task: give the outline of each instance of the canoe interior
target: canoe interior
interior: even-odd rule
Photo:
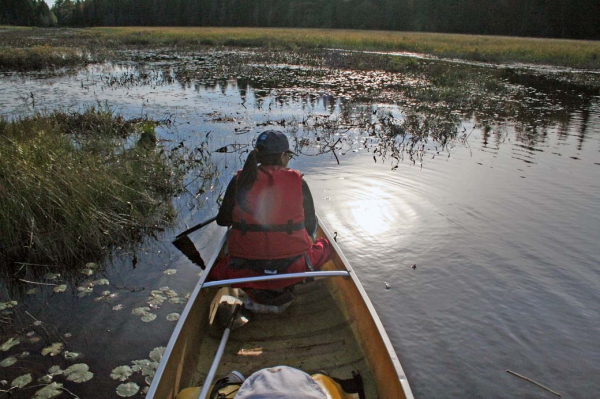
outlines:
[[[324,371],[331,376],[345,379],[351,378],[353,369],[361,372],[367,398],[406,398],[396,365],[397,360],[390,345],[381,338],[379,321],[372,318],[371,310],[363,300],[363,293],[358,288],[353,277],[333,277],[299,285],[295,287],[296,301],[283,313],[278,315],[247,313],[249,323],[237,330],[232,331],[215,378],[236,370],[247,376],[262,368],[285,365],[301,369],[309,373]],[[203,384],[222,337],[223,329],[216,325],[209,325],[210,309],[214,304],[214,298],[224,293],[244,294],[240,291],[226,287],[201,290],[175,345],[156,391],[155,398],[174,398],[182,389]],[[343,261],[338,255],[320,270],[346,270]]]

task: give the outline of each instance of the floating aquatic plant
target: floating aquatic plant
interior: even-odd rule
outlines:
[[[43,349],[41,353],[41,354],[45,356],[47,355],[54,356],[62,352],[64,345],[61,343],[55,343],[50,346]]]
[[[146,322],[150,322],[156,319],[157,317],[157,315],[152,313],[145,313],[141,318],[142,321]]]
[[[128,366],[120,366],[112,370],[110,377],[116,380],[124,381],[128,379],[133,373],[133,370]]]
[[[132,310],[132,314],[137,315],[142,315],[146,313],[150,312],[151,309],[148,307],[139,307]]]
[[[39,378],[38,377],[38,382],[46,384],[48,384],[52,382],[53,378],[51,375],[45,375]]]
[[[13,356],[12,356],[2,360],[0,363],[0,367],[8,367],[16,363],[17,362],[17,358]]]
[[[2,311],[6,309],[10,309],[18,305],[18,302],[16,301],[8,301],[6,302],[0,302],[0,311]]]
[[[114,306],[113,305],[112,310],[117,311],[121,310],[123,309],[123,305],[121,304],[119,304]]]
[[[182,304],[186,302],[187,301],[183,298],[179,297],[174,297],[169,299],[169,303],[174,304]]]
[[[110,283],[108,279],[100,279],[92,282],[92,284],[96,286],[99,285],[110,285]]]
[[[79,383],[85,382],[93,378],[93,373],[89,371],[88,365],[84,363],[80,363],[71,366],[64,371],[64,376],[65,374],[67,380]]]
[[[56,280],[60,277],[60,273],[47,273],[45,276],[46,279],[49,280]]]
[[[94,270],[87,268],[85,268],[80,271],[80,272],[85,275],[90,276],[94,274]]]
[[[65,372],[57,365],[52,365],[48,371],[48,374],[51,376],[61,375]]]
[[[159,362],[150,362],[142,368],[141,373],[143,376],[147,376],[152,377],[154,376],[158,367]]]
[[[134,396],[138,392],[140,388],[136,383],[130,382],[128,383],[122,384],[118,386],[116,391],[119,396],[124,397],[129,397]]]
[[[11,387],[23,388],[27,385],[32,381],[32,377],[30,373],[23,375],[16,378],[11,382]]]
[[[171,313],[167,315],[166,318],[169,321],[175,321],[179,320],[180,316],[180,314],[178,313]]]
[[[160,362],[166,348],[161,346],[162,347],[157,347],[152,350],[149,354],[150,359],[154,361],[155,362]]]
[[[26,295],[33,295],[37,294],[38,290],[37,288],[32,288],[26,291]]]
[[[55,287],[54,287],[53,291],[56,293],[61,293],[66,291],[67,286],[66,284],[62,284]]]
[[[63,353],[63,357],[67,360],[74,360],[82,356],[81,353],[66,351],[64,352]]]
[[[7,341],[0,346],[0,350],[4,351],[8,351],[10,349],[14,346],[18,345],[20,342],[18,338],[9,338]]]
[[[170,276],[171,275],[173,275],[177,273],[176,269],[168,269],[163,272],[163,273]]]
[[[91,269],[96,269],[98,268],[98,264],[93,262],[90,262],[86,264],[86,268]]]
[[[53,398],[59,395],[63,392],[62,389],[63,384],[54,382],[37,391],[34,395],[33,399],[48,399]]]

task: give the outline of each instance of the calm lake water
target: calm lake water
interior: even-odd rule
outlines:
[[[583,100],[570,107],[555,89],[546,91],[531,87],[532,110],[544,103],[552,112],[535,113],[527,125],[499,118],[485,130],[475,116],[462,114],[458,128],[466,136],[443,149],[431,141],[425,144],[416,162],[373,156],[375,142],[356,131],[338,131],[334,137],[343,139],[337,152],[319,155],[316,146],[302,147],[303,154],[289,165],[302,171],[312,190],[318,213],[330,230],[338,232],[337,241],[357,273],[386,328],[417,398],[553,398],[554,394],[506,372],[511,370],[534,380],[568,398],[594,398],[600,389],[600,98],[581,93]],[[192,290],[200,271],[171,247],[170,240],[179,231],[216,213],[216,200],[246,154],[241,152],[213,153],[213,159],[222,176],[197,197],[174,200],[183,217],[178,230],[166,232],[158,242],[149,239],[134,253],[121,254],[93,278],[106,278],[110,283],[81,298],[74,283],[65,293],[54,293],[51,286],[28,284],[38,292],[16,298],[27,313],[19,316],[21,344],[10,349],[4,357],[30,351],[13,366],[0,370],[0,377],[8,381],[29,371],[36,377],[56,363],[64,369],[74,362],[60,357],[39,356],[40,349],[61,340],[69,351],[80,352],[95,378],[80,385],[56,379],[82,398],[116,397],[115,388],[121,383],[109,378],[112,368],[146,358],[153,348],[166,345],[175,322],[165,320],[168,314],[182,311],[184,304],[166,303],[154,312],[158,319],[145,324],[132,310],[146,305],[150,291],[168,286],[182,297]],[[192,82],[180,84],[173,71],[177,64],[161,63],[92,66],[69,76],[7,75],[0,79],[0,112],[6,116],[35,109],[62,107],[75,111],[102,101],[131,118],[145,114],[173,121],[171,128],[161,130],[162,138],[192,146],[209,136],[212,149],[235,143],[242,152],[267,121],[287,121],[276,126],[300,136],[309,129],[298,121],[338,114],[352,97],[329,93],[327,88],[302,94],[302,88],[273,88],[250,81]],[[213,250],[216,226],[210,226],[192,236],[206,260]],[[400,121],[407,112],[402,102],[366,104],[376,112],[389,111]],[[144,376],[134,375],[131,379],[144,387]],[[19,392],[14,397],[31,397],[33,390]],[[106,290],[118,295],[112,299],[102,292]],[[3,302],[9,291],[2,289]]]

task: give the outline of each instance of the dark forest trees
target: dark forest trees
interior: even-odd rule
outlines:
[[[50,27],[57,25],[57,19],[46,3],[42,0],[0,0],[0,24],[13,25]]]
[[[226,26],[326,28],[416,31],[544,37],[586,39],[600,39],[600,1],[596,0],[412,0],[57,0],[52,10],[61,26]],[[1,18],[0,23],[10,24],[51,26],[53,21],[43,0],[0,0]]]

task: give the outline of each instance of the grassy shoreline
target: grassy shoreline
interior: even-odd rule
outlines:
[[[92,54],[105,54],[124,46],[143,47],[174,47],[188,49],[210,46],[254,47],[273,49],[283,48],[293,50],[335,48],[350,50],[359,50],[415,53],[439,57],[496,63],[524,63],[593,70],[600,70],[600,41],[592,41],[450,34],[405,32],[316,29],[268,28],[160,27],[109,27],[78,29],[50,29],[0,26],[0,42],[5,43],[0,49],[0,68],[6,69],[15,64],[13,50],[18,49],[26,53],[42,46],[85,49]],[[94,57],[87,56],[73,62],[93,62]],[[6,60],[12,57],[12,64]]]

